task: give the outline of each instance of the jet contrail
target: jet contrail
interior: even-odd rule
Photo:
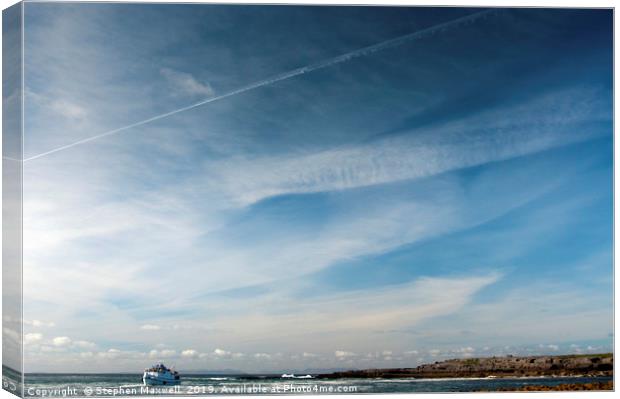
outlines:
[[[205,99],[187,106],[180,108],[137,122],[93,136],[26,158],[24,162],[36,159],[79,145],[108,136],[180,113],[239,94],[311,72],[346,62],[353,59],[369,55],[379,51],[398,46],[410,41],[429,36],[448,28],[475,21],[495,10],[489,9],[452,20],[373,45],[355,50],[330,59],[299,68],[253,83],[223,94]]]

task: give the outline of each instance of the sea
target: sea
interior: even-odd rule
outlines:
[[[529,378],[491,378],[403,379],[335,379],[287,378],[271,375],[183,375],[181,385],[175,386],[146,387],[141,382],[141,375],[137,374],[27,374],[25,379],[24,396],[35,397],[77,397],[148,396],[153,395],[180,396],[235,395],[289,394],[345,394],[459,392],[492,391],[506,388],[513,389],[529,385],[542,385],[551,386],[568,383],[607,382],[613,377],[551,377]],[[3,383],[5,389],[22,387],[8,387],[6,378]]]

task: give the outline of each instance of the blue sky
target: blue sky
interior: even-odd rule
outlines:
[[[260,371],[407,366],[458,356],[611,351],[612,333],[612,14],[610,10],[503,9],[448,23],[481,10],[456,8],[298,7],[26,3],[25,12],[26,96],[25,147],[24,164],[24,267],[27,371],[132,371],[161,360],[183,369],[230,369]],[[73,143],[260,82],[274,76],[441,24],[446,27],[358,56],[77,145]]]

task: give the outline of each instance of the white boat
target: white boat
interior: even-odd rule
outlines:
[[[296,376],[293,374],[282,374],[281,378],[286,378],[303,379],[308,379],[315,378],[310,375],[300,376]]]
[[[181,382],[180,376],[178,372],[168,368],[163,364],[158,364],[148,369],[145,369],[143,376],[143,381],[144,385],[179,385]]]

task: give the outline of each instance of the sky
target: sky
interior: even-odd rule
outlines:
[[[447,358],[512,354],[584,353],[610,351],[613,339],[612,222],[612,14],[611,10],[417,8],[25,3],[24,238],[24,319],[25,369],[29,372],[137,372],[159,360],[183,370],[228,370],[273,372],[380,367],[408,367]]]

